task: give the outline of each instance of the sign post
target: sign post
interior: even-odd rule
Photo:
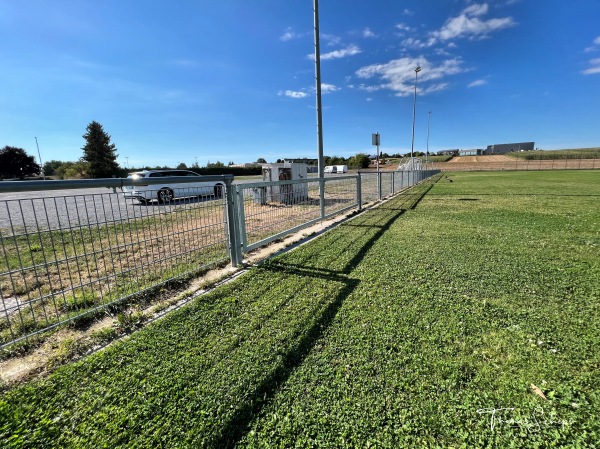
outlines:
[[[377,182],[378,198],[380,201],[382,196],[381,187],[381,178],[379,164],[379,154],[380,138],[380,134],[378,133],[373,133],[372,136],[372,145],[375,145],[377,148],[376,158],[377,176]]]

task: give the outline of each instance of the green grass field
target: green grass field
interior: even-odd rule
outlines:
[[[564,171],[558,172],[447,173],[432,187],[423,185],[359,216],[310,243],[270,261],[105,350],[55,372],[47,378],[4,392],[0,399],[0,441],[3,447],[362,447],[501,447],[594,447],[600,439],[600,203],[600,171]]]

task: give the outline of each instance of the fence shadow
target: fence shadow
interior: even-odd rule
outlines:
[[[265,406],[271,404],[281,386],[285,384],[296,369],[301,365],[312,349],[331,325],[344,302],[360,284],[359,280],[350,277],[355,267],[359,265],[371,248],[405,211],[405,209],[381,208],[375,212],[370,224],[363,225],[376,230],[357,250],[355,255],[346,262],[340,271],[320,268],[314,268],[286,262],[285,258],[274,259],[254,269],[287,274],[291,276],[308,277],[335,282],[343,286],[328,304],[316,317],[305,331],[301,331],[297,336],[297,341],[282,358],[281,362],[265,377],[247,397],[245,401],[225,424],[218,435],[210,442],[209,447],[235,447],[240,440],[250,429],[253,423]]]

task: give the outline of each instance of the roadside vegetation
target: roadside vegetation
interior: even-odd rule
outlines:
[[[5,447],[93,447],[107,444],[116,447],[594,447],[600,436],[600,367],[596,350],[600,342],[600,207],[600,171],[560,172],[460,173],[443,175],[435,185],[424,183],[287,254],[271,260],[101,352],[56,371],[47,378],[10,389],[0,397],[0,439]]]

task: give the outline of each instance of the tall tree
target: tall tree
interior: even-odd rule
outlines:
[[[87,127],[86,132],[83,136],[86,141],[85,145],[82,149],[84,154],[81,160],[88,163],[91,177],[98,178],[110,177],[118,174],[120,169],[118,163],[116,162],[117,156],[115,144],[110,143],[111,137],[104,130],[101,124],[93,120]]]
[[[5,146],[0,151],[0,178],[17,178],[22,179],[28,176],[39,175],[41,171],[41,166],[36,163],[34,156],[28,155],[24,149],[10,146]]]

